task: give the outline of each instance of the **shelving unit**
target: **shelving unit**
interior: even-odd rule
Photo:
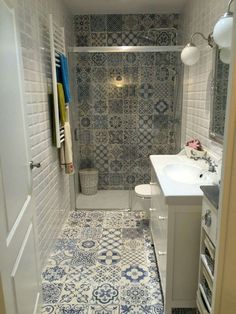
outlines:
[[[201,241],[200,250],[199,275],[198,283],[197,304],[198,310],[200,314],[213,314],[212,309],[212,303],[214,287],[215,273],[215,253],[217,229],[217,211],[215,207],[209,202],[204,195],[202,209]]]

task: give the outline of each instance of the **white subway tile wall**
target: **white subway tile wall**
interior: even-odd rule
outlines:
[[[201,56],[199,61],[196,65],[189,67],[185,66],[184,75],[184,80],[182,122],[182,145],[184,145],[186,141],[192,138],[198,138],[207,149],[218,156],[222,156],[222,145],[216,143],[209,138],[210,112],[211,87],[212,73],[212,50],[207,45],[207,43],[200,38],[196,37],[196,42],[199,46],[201,50]],[[226,11],[228,0],[197,0],[193,1],[187,1],[183,13],[183,35],[184,43],[189,42],[191,34],[197,31],[207,35],[213,31],[213,28],[218,18]]]
[[[36,223],[38,234],[40,262],[42,268],[57,237],[62,224],[65,220],[70,209],[69,177],[65,175],[59,165],[58,153],[56,148],[52,146],[52,136],[50,122],[50,109],[49,94],[52,89],[49,38],[49,14],[53,13],[57,22],[60,26],[66,26],[65,31],[68,44],[72,34],[70,26],[72,21],[62,1],[56,0],[47,1],[39,0],[17,0],[15,14],[20,35],[20,42],[23,64],[25,103],[26,101],[30,146],[33,160],[42,164],[41,168],[33,170],[33,197],[35,201],[36,211]]]

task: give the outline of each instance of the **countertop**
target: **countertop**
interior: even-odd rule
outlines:
[[[213,206],[217,209],[218,209],[219,205],[219,193],[220,191],[218,186],[216,185],[211,185],[207,186],[200,186],[201,189],[206,197]]]
[[[172,164],[178,164],[176,163],[191,165],[198,167],[205,171],[207,168],[205,161],[201,160],[196,161],[187,157],[186,155],[151,155],[150,160],[152,165],[161,189],[164,195],[166,203],[172,205],[185,205],[189,204],[194,205],[200,205],[202,202],[203,192],[200,188],[200,186],[207,185],[211,184],[211,182],[206,182],[204,177],[196,184],[183,183],[169,178],[164,171],[165,166]]]

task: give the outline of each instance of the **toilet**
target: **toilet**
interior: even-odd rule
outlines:
[[[151,185],[149,184],[143,184],[135,186],[134,193],[135,191],[135,198],[133,206],[134,211],[135,210],[145,211],[149,211],[149,210],[151,206]]]

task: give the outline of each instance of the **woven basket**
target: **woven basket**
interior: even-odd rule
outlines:
[[[93,168],[87,168],[85,169],[81,169],[79,172],[81,186],[82,194],[89,195],[93,195],[97,193],[98,179],[98,170]]]

